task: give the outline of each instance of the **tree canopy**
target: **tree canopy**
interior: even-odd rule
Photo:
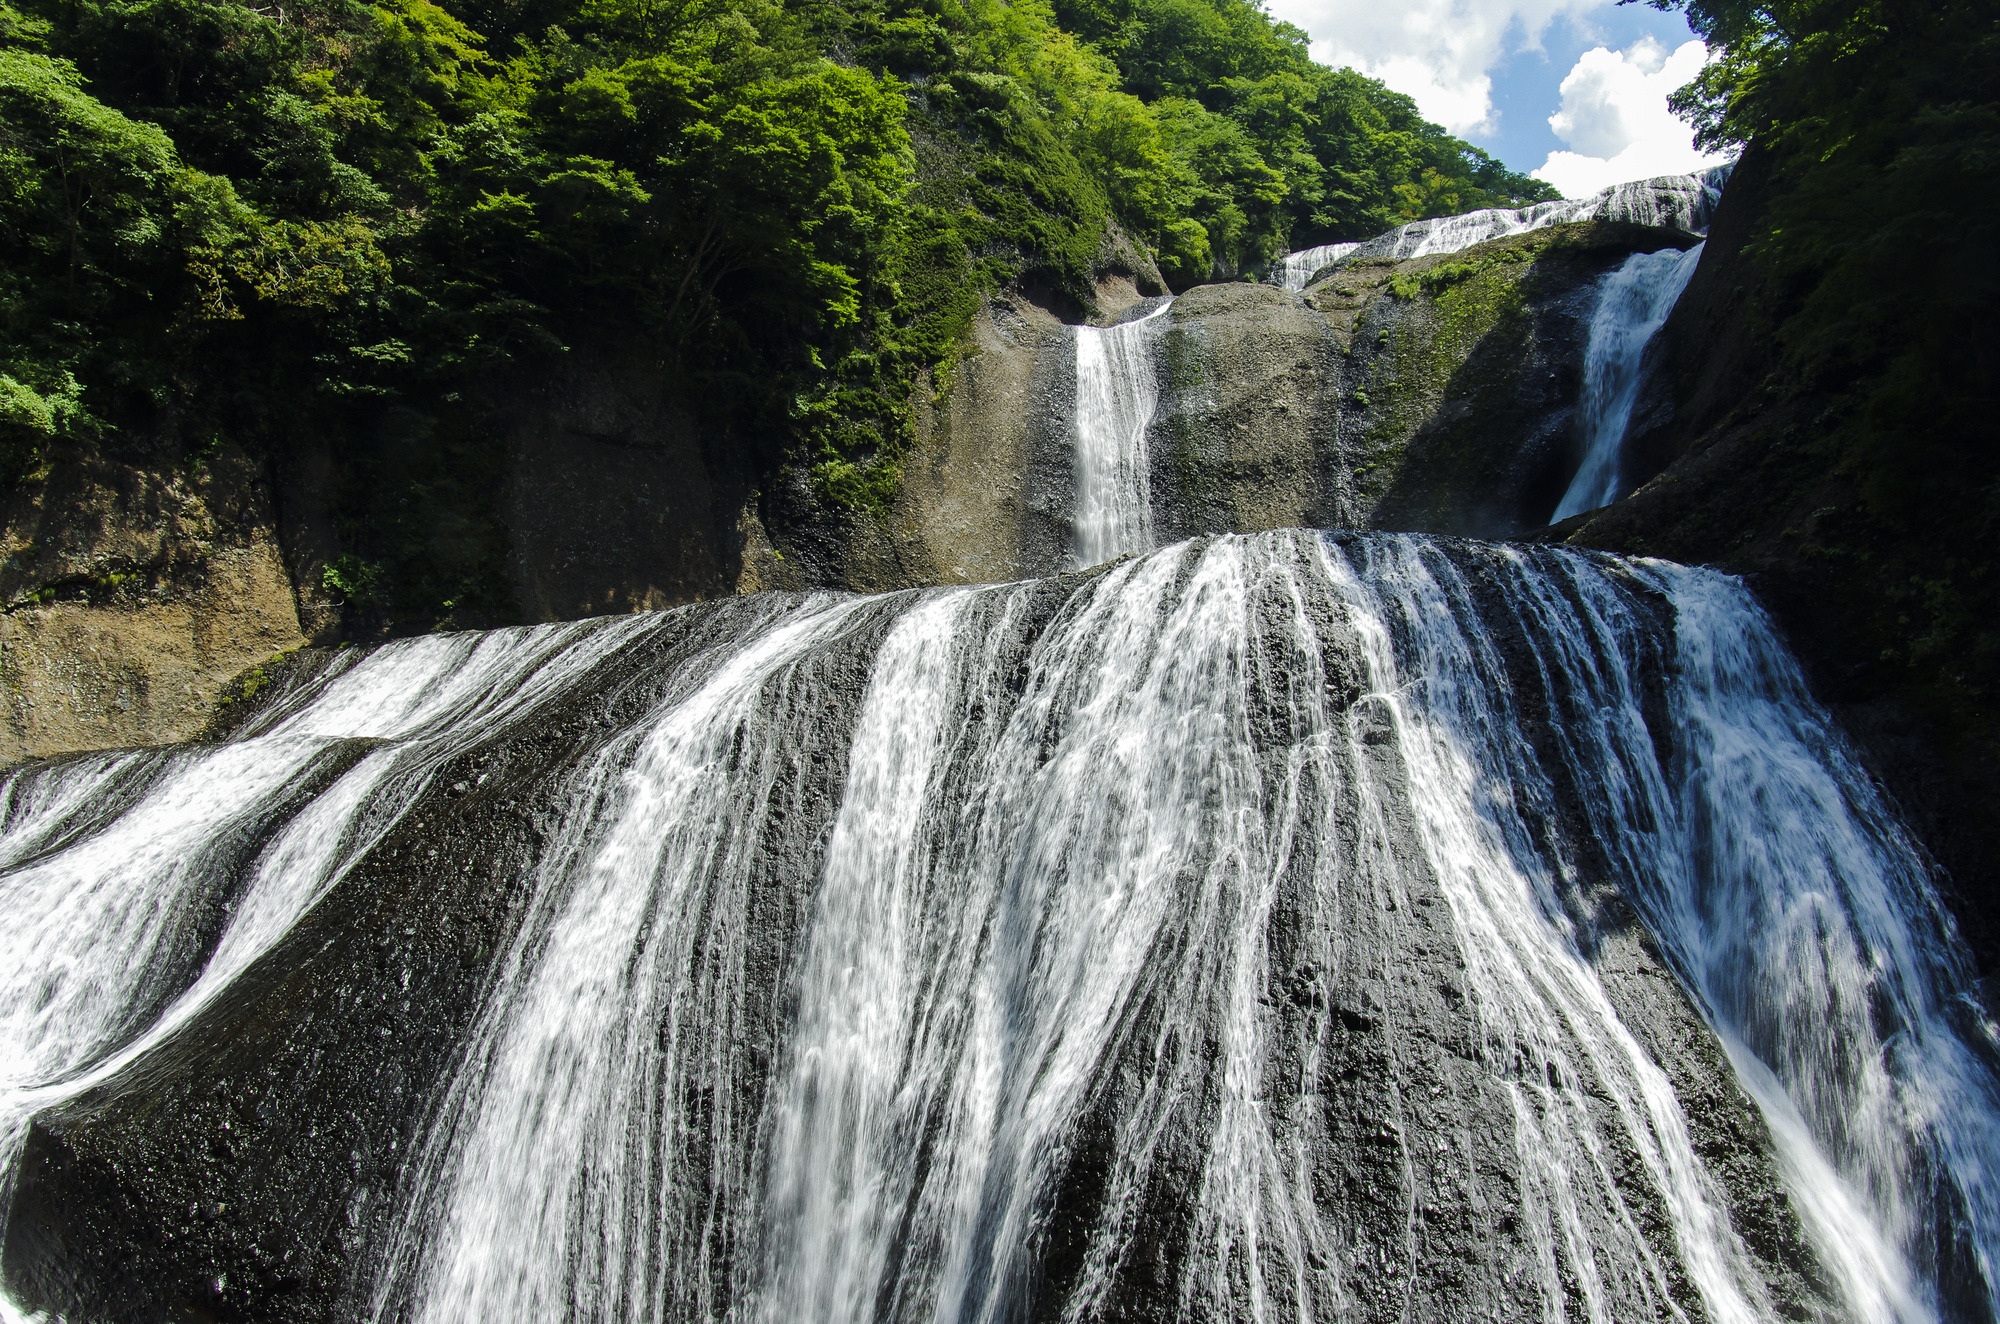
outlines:
[[[1854,598],[1874,605],[1853,618],[1867,623],[1866,684],[1917,689],[1950,714],[1946,725],[2000,750],[2000,581],[1992,551],[2000,528],[2000,450],[1994,421],[2000,398],[2000,8],[1990,0],[1652,0],[1662,8],[1681,8],[1710,46],[1712,62],[1675,100],[1708,144],[1744,144],[1762,157],[1755,172],[1767,180],[1758,206],[1746,214],[1747,308],[1774,347],[1764,398],[1811,410],[1812,422],[1796,442],[1857,499],[1815,513],[1820,556],[1835,557]]]
[[[1369,235],[1403,220],[1549,195],[1421,118],[1410,100],[1357,73],[1314,65],[1302,34],[1238,0],[749,0],[21,0],[0,8],[0,460],[10,481],[57,443],[276,439],[305,413],[360,456],[390,410],[422,416],[397,434],[448,438],[496,370],[546,361],[604,326],[646,341],[693,398],[726,402],[733,432],[765,450],[758,464],[803,464],[828,498],[876,506],[895,488],[916,382],[950,355],[986,292],[1031,279],[1087,306],[1108,223],[1118,223],[1179,287],[1252,269],[1289,245]],[[479,465],[441,439],[431,460],[392,479],[434,497]],[[480,589],[438,581],[432,615]],[[385,544],[356,554],[369,564],[423,557]],[[384,539],[373,516],[349,522],[357,543]]]

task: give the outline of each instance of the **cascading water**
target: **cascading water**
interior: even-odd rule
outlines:
[[[1074,468],[1071,565],[1089,567],[1124,554],[1150,550],[1154,545],[1146,432],[1158,406],[1159,390],[1150,352],[1172,300],[1168,299],[1141,317],[1107,328],[1075,326]]]
[[[1696,245],[1683,252],[1671,248],[1650,254],[1634,254],[1602,280],[1589,334],[1579,415],[1585,443],[1584,456],[1550,523],[1607,505],[1619,496],[1621,449],[1639,391],[1644,350],[1666,321],[1699,262],[1704,245]]]
[[[1345,256],[1361,245],[1357,242],[1322,245],[1285,254],[1276,260],[1273,266],[1275,281],[1280,287],[1293,292],[1302,291],[1319,270]]]
[[[634,620],[432,638],[330,662],[306,706],[280,705],[241,738],[215,747],[104,754],[12,771],[0,786],[0,1037],[0,1196],[8,1196],[28,1117],[114,1077],[188,1023],[277,942],[396,823],[439,762],[487,730],[519,721],[648,624]],[[18,1308],[0,1298],[0,1318],[19,1318]]]
[[[1299,290],[1325,265],[1343,259],[1386,258],[1398,260],[1457,252],[1482,242],[1561,223],[1612,221],[1678,229],[1704,235],[1733,164],[1724,164],[1696,174],[1661,177],[1616,185],[1586,199],[1550,201],[1522,209],[1491,209],[1413,222],[1366,241],[1304,250],[1281,257],[1274,268],[1284,289]]]
[[[77,1220],[100,1199],[117,1248],[226,1233],[130,1186],[99,1196],[65,1155],[120,1153],[148,1172],[199,1140],[156,1087],[194,1018],[233,1014],[320,1039],[307,1073],[342,1055],[366,990],[250,1003],[218,996],[274,961],[278,934],[364,887],[367,863],[392,852],[451,896],[453,824],[504,793],[438,770],[472,750],[575,748],[532,787],[535,851],[447,1068],[419,1102],[386,1221],[349,1216],[344,1238],[253,1228],[251,1259],[340,1255],[347,1295],[326,1317],[390,1320],[1635,1319],[1992,1319],[2000,1246],[1998,1036],[1977,1004],[1922,860],[1826,719],[1747,591],[1718,573],[1565,551],[1293,531],[1183,543],[1084,577],[873,598],[766,596],[606,624],[412,641],[334,664],[253,729],[215,748],[89,758],[15,773],[7,784],[0,903],[41,927],[11,937],[12,1116],[36,1115],[8,1230],[9,1268],[39,1308],[67,1308],[19,1248],[60,1209],[65,1275],[90,1257]],[[264,1121],[236,1113],[222,1183],[276,1149],[349,1143]],[[275,1117],[316,1089],[310,1073],[267,1102]],[[159,1124],[159,1150],[116,1148]]]
[[[1556,224],[1589,221],[1617,221],[1704,233],[1732,166],[1725,164],[1697,174],[1661,177],[1616,185],[1586,199],[1547,202],[1518,210],[1494,209],[1414,222],[1360,245],[1351,256],[1401,259],[1455,252],[1480,242]]]

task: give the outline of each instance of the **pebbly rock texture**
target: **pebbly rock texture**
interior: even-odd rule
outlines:
[[[976,903],[983,816],[1008,814],[1027,788],[987,801],[989,778],[1030,777],[1138,743],[1093,735],[1092,687],[1137,694],[1130,627],[1079,653],[1095,616],[1150,624],[1186,658],[1250,656],[1238,677],[1199,669],[1195,709],[1223,685],[1243,786],[1194,777],[1178,811],[1217,829],[1148,881],[1173,899],[1113,1018],[1073,1026],[1090,1048],[1077,1089],[1035,1201],[1045,1211],[1003,1296],[1022,1319],[1239,1318],[1252,1291],[1363,1322],[1538,1317],[1594,1299],[1613,1319],[1704,1314],[1662,1190],[1620,1116],[1628,1069],[1592,1045],[1590,1024],[1550,1022],[1533,1043],[1499,1037],[1481,999],[1543,990],[1482,988],[1465,955],[1482,941],[1430,862],[1404,731],[1369,685],[1353,618],[1323,591],[1292,598],[1281,571],[1315,539],[1282,535],[1253,547],[1202,540],[1159,556],[1168,572],[1142,578],[1143,563],[986,592],[964,611],[946,649],[963,649],[934,798],[897,806],[935,860],[908,919],[949,953],[957,924],[1004,946],[1023,922],[1058,949],[1062,911],[1039,890]],[[781,593],[589,628],[629,634],[530,712],[459,726],[377,793],[396,820],[280,940],[191,1021],[110,1078],[33,1119],[7,1218],[4,1266],[11,1289],[28,1307],[96,1320],[331,1321],[416,1314],[385,1257],[427,1246],[427,1177],[468,1028],[496,995],[508,954],[552,950],[564,911],[535,875],[589,833],[599,762],[802,609],[829,610]],[[661,1319],[750,1312],[757,1283],[771,1094],[806,1019],[793,990],[824,892],[872,673],[901,617],[927,599],[854,602],[844,627],[777,661],[733,724],[734,846],[693,878],[697,934],[680,953],[667,900],[624,946],[618,929],[593,951],[608,977],[658,961],[672,997],[626,1010],[646,1041],[680,1030],[679,1076],[652,1082],[626,1163],[703,1177],[621,1212],[647,1253],[626,1262],[636,1281],[660,1283]],[[1790,1320],[1840,1320],[1778,1175],[1769,1134],[1588,833],[1587,786],[1548,749],[1556,790],[1543,829],[1562,837],[1572,876],[1557,903],[1618,1016],[1678,1095],[1706,1181],[1735,1231],[1753,1307]],[[1478,549],[1462,557],[1504,673],[1482,677],[1529,712],[1552,712],[1544,641],[1507,627],[1509,590]],[[1552,1130],[1589,1129],[1591,1157],[1563,1175],[1563,1234],[1552,1240],[1548,1156],[1526,1141],[1547,1113]],[[986,1144],[942,1109],[898,1170],[918,1174]],[[1198,627],[1218,586],[1193,583],[1233,557],[1254,557],[1251,595],[1211,631]],[[1017,972],[1024,1034],[1072,976]],[[1274,1156],[1263,1191],[1225,1189],[1250,1134]],[[1267,836],[1287,842],[1244,895],[1230,857]],[[1148,778],[1091,775],[1075,791],[1112,802]],[[913,977],[922,1003],[954,1008],[968,989]],[[329,750],[306,795],[362,753],[350,740]],[[1647,687],[1665,684],[1657,639],[1633,657]],[[920,1313],[930,1271],[915,1253],[903,1283]],[[1091,887],[1093,842],[1077,842],[1070,887]],[[1672,613],[1640,599],[1638,634],[1668,629]],[[597,1255],[596,1226],[565,1228],[574,1255]],[[1019,737],[1046,762],[1028,769],[1001,752]],[[1262,820],[1237,847],[1220,846],[1241,813]],[[313,676],[298,676],[278,700],[311,703]],[[1265,1219],[1263,1241],[1238,1242],[1235,1219]],[[1520,732],[1537,748],[1560,735],[1544,721]],[[643,895],[659,880],[643,865],[623,881]],[[560,1072],[507,1085],[561,1092]],[[604,1052],[582,1029],[564,1051]]]
[[[24,482],[0,508],[0,602],[0,685],[4,685],[4,714],[0,716],[0,763],[78,749],[154,745],[189,739],[204,730],[221,702],[258,683],[250,669],[306,642],[277,531],[270,485],[262,467],[232,447],[162,465],[136,463],[94,453],[60,456]]]
[[[916,563],[907,565],[902,584],[1000,582],[1060,567],[1069,531],[1068,405],[1074,389],[1074,359],[1065,330],[1048,311],[1023,298],[993,300],[976,316],[970,345],[941,390],[918,408],[919,446],[904,464],[904,485],[891,518],[891,537],[921,549]],[[1139,298],[1127,280],[1114,293]]]
[[[1162,542],[1198,533],[1315,526],[1337,505],[1341,486],[1339,345],[1326,320],[1310,303],[1275,286],[1242,283],[1199,286],[1176,299],[1157,352],[1163,401],[1149,436],[1156,526]]]
[[[1161,353],[1165,398],[1151,435],[1155,505],[1163,539],[1205,532],[1316,526],[1508,537],[1546,523],[1581,457],[1574,417],[1597,281],[1631,253],[1692,246],[1695,235],[1616,223],[1553,226],[1435,257],[1343,263],[1298,296],[1269,285],[1201,286],[1178,299]]]

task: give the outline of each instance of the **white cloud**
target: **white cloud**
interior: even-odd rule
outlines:
[[[1415,98],[1423,115],[1459,135],[1489,132],[1493,127],[1492,82],[1488,74],[1511,50],[1536,48],[1549,25],[1559,16],[1579,17],[1603,5],[1604,0],[1270,0],[1269,12],[1316,35],[1310,51],[1316,60],[1334,66],[1349,65]]]
[[[1584,53],[1560,85],[1561,109],[1548,120],[1551,128],[1572,150],[1552,152],[1532,176],[1555,185],[1566,197],[1584,197],[1613,184],[1665,174],[1690,172],[1721,161],[1722,156],[1696,151],[1691,128],[1668,111],[1667,97],[1698,74],[1707,57],[1703,43],[1690,40],[1669,54],[1661,43],[1647,37],[1623,53],[1599,47]]]

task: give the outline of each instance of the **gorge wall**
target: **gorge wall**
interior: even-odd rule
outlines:
[[[1618,222],[1590,222],[1540,229],[1433,256],[1343,264],[1305,292],[1246,282],[1199,286],[1175,299],[1161,316],[1149,361],[1158,398],[1146,430],[1151,498],[1159,542],[1198,533],[1301,527],[1412,529],[1490,537],[1519,535],[1547,523],[1582,454],[1574,420],[1597,281],[1632,253],[1691,247],[1698,236]],[[802,494],[769,521],[773,539],[809,583],[874,590],[933,583],[968,583],[1052,573],[1069,563],[1077,328],[1018,296],[984,309],[965,357],[924,407],[902,494],[880,525],[856,524],[829,535]],[[1111,286],[1101,303],[1115,319],[1157,311],[1159,303]]]
[[[953,367],[919,396],[900,495],[880,519],[819,500],[802,474],[758,469],[740,438],[711,433],[637,346],[579,348],[560,374],[496,388],[483,489],[437,491],[435,505],[400,533],[446,570],[485,576],[507,607],[464,615],[463,624],[566,619],[655,608],[767,588],[839,587],[871,592],[930,584],[993,582],[1058,571],[1069,562],[1076,328],[1045,303],[1018,291],[983,306]],[[1631,252],[1695,242],[1687,233],[1602,222],[1529,231],[1454,254],[1352,264],[1302,294],[1249,282],[1195,287],[1167,311],[1159,355],[1161,401],[1148,446],[1160,538],[1285,527],[1417,528],[1482,536],[1514,535],[1546,521],[1578,456],[1573,421],[1595,281]],[[24,635],[13,653],[13,757],[168,741],[200,732],[261,662],[306,642],[366,641],[428,624],[356,615],[326,571],[339,560],[339,493],[325,446],[308,433],[272,461],[226,449],[217,456],[61,457],[9,507],[11,598]],[[1155,274],[1128,260],[1109,264],[1097,290],[1100,321],[1142,311],[1164,291]],[[377,444],[389,452],[434,444],[389,415]],[[67,674],[93,646],[106,659],[88,681]],[[158,588],[171,567],[170,613]],[[29,548],[67,549],[37,562]]]
[[[1715,212],[1705,255],[1648,354],[1643,386],[1626,443],[1631,488],[1622,499],[1536,535],[1577,545],[1725,567],[1755,585],[1805,662],[1816,691],[1857,735],[1872,766],[1945,866],[1953,904],[1984,976],[1976,992],[1991,1007],[2000,1002],[2000,833],[2000,734],[1980,647],[1953,630],[1980,614],[1962,596],[1982,580],[1983,517],[1958,512],[1925,484],[1943,472],[1912,461],[1913,450],[1865,435],[1888,420],[1923,429],[1925,409],[1894,413],[1857,395],[1855,374],[1809,377],[1788,369],[1776,326],[1788,310],[1745,247],[1770,221],[1776,162],[1753,148],[1735,170]]]
[[[631,344],[578,352],[553,376],[495,385],[479,444],[403,408],[384,411],[373,464],[466,464],[427,512],[377,512],[471,589],[469,610],[549,624],[434,634],[368,606],[366,568],[340,552],[356,479],[305,438],[265,468],[226,446],[129,462],[70,455],[22,489],[8,513],[15,768],[0,779],[0,878],[12,971],[0,983],[4,1311],[96,1320],[1458,1319],[1992,1321],[2000,1298],[2000,1030],[1981,958],[1980,878],[1933,797],[1906,827],[1912,720],[1825,683],[1841,653],[1787,625],[1817,581],[1766,555],[1752,581],[1604,552],[1701,552],[1740,511],[1753,547],[1793,488],[1723,503],[1720,475],[1770,429],[1708,347],[1727,323],[1753,160],[1710,220],[1704,180],[1627,187],[1615,200],[1428,221],[1285,268],[1283,280],[1166,289],[1139,262],[1105,263],[1088,307],[1024,287],[984,303],[950,365],[920,391],[896,500],[860,511],[723,434]]]
[[[321,655],[273,686],[229,741],[28,768],[4,782],[10,1033],[8,1283],[20,1306],[91,1319],[900,1318],[1503,1318],[1990,1319],[1994,1203],[1979,1166],[1997,1136],[1988,1034],[1953,991],[1962,970],[1917,852],[1811,701],[1753,599],[1722,575],[1559,550],[1297,531],[1203,539],[1058,580],[869,597],[777,594],[533,630],[449,634]]]
[[[166,743],[196,737],[210,724],[220,700],[240,698],[259,664],[305,643],[293,581],[283,558],[270,481],[260,464],[226,446],[183,466],[162,467],[91,455],[74,455],[29,478],[0,505],[5,560],[0,562],[0,674],[6,686],[6,711],[0,722],[0,757],[10,761],[72,750]]]
[[[66,605],[31,630],[99,643],[15,649],[11,756],[179,739],[202,729],[272,655],[311,642],[367,641],[445,625],[477,626],[643,610],[767,588],[839,587],[867,591],[1049,574],[1071,563],[1077,338],[1084,328],[1154,311],[1167,286],[1149,254],[1106,221],[1089,301],[1031,285],[982,304],[958,349],[913,399],[913,435],[894,503],[873,515],[834,502],[685,384],[667,379],[645,337],[586,339],[549,371],[488,382],[450,418],[391,403],[339,461],[305,399],[284,443],[256,454],[189,441],[171,430],[104,448],[61,448],[10,500],[8,602],[21,610],[60,594]],[[1269,284],[1198,285],[1168,311],[1149,390],[1161,394],[1144,441],[1159,537],[1297,526],[1416,529],[1504,537],[1543,523],[1577,457],[1575,411],[1595,281],[1630,252],[1685,246],[1706,222],[1722,175],[1625,185],[1597,199],[1410,224],[1368,243],[1310,252],[1351,258],[1328,273],[1280,262]],[[427,583],[420,620],[374,595],[369,564],[344,551],[359,532]],[[131,615],[141,577],[150,609],[161,607],[158,568],[173,565],[179,580],[228,583],[219,596],[178,590],[176,616]],[[153,489],[203,492],[171,549]],[[91,655],[109,660],[89,679],[55,658]],[[80,688],[54,726],[56,688]],[[54,539],[62,557],[33,561]]]

